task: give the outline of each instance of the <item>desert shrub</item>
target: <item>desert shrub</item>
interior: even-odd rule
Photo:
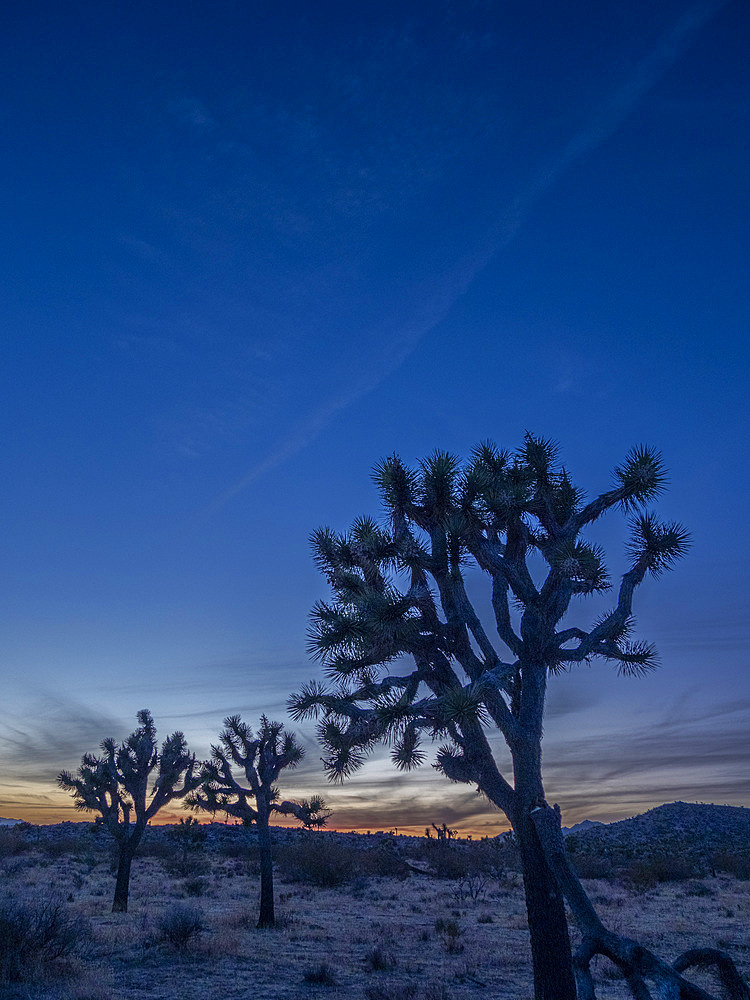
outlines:
[[[474,867],[473,860],[468,852],[464,850],[458,845],[446,841],[426,840],[421,846],[421,857],[430,867],[437,877],[452,880],[462,879],[468,875]]]
[[[11,857],[30,851],[32,846],[20,828],[21,824],[11,827],[0,827],[0,858]]]
[[[140,857],[147,857],[163,861],[175,861],[177,857],[177,850],[173,844],[157,838],[144,839],[137,852]]]
[[[363,961],[368,971],[385,971],[395,967],[397,963],[393,954],[383,943],[378,943],[368,951]]]
[[[71,856],[77,854],[81,848],[81,840],[71,835],[65,836],[64,835],[40,842],[37,846],[40,851],[49,858],[59,858],[65,856]]]
[[[715,853],[712,859],[712,863],[715,870],[729,874],[739,879],[746,880],[750,879],[750,852],[746,851],[737,851],[723,850]]]
[[[466,900],[471,900],[475,902],[484,899],[486,893],[488,882],[488,876],[480,872],[471,872],[460,879],[454,892],[455,898],[458,903],[462,903]]]
[[[443,948],[449,953],[454,954],[460,953],[464,950],[464,946],[458,939],[464,934],[457,919],[451,919],[437,918],[433,927],[440,937]]]
[[[315,985],[331,986],[336,986],[337,982],[332,968],[325,962],[321,962],[319,965],[307,971],[303,978],[304,982]]]
[[[277,850],[278,865],[283,874],[291,880],[321,887],[333,888],[348,883],[361,871],[363,859],[361,852],[328,838],[324,839],[313,836],[306,836],[304,841],[285,845]]]
[[[364,851],[358,852],[358,866],[360,873],[378,877],[386,877],[405,878],[410,875],[410,868],[399,855],[391,838],[384,839],[375,846]]]
[[[167,945],[179,951],[185,951],[204,929],[203,919],[200,911],[193,907],[175,906],[163,914],[157,925],[157,939],[160,944]]]
[[[623,873],[624,881],[637,891],[641,891],[652,887],[660,883],[687,880],[701,874],[697,868],[695,862],[686,857],[674,856],[659,856],[651,858],[636,860]]]
[[[573,866],[579,878],[584,879],[612,879],[615,875],[615,868],[610,858],[602,855],[575,853],[570,859]]]
[[[196,876],[185,879],[183,886],[184,891],[187,896],[194,897],[199,897],[205,894],[207,886],[207,880],[202,876]]]
[[[498,880],[503,880],[512,873],[517,873],[521,871],[521,862],[519,849],[514,838],[507,837],[484,838],[477,843],[471,844],[467,848],[473,860],[474,869]]]
[[[90,930],[87,924],[79,918],[72,917],[64,904],[57,900],[50,900],[36,905],[19,903],[11,899],[0,901],[0,982],[19,982],[36,978],[47,966],[84,949],[90,938]]]

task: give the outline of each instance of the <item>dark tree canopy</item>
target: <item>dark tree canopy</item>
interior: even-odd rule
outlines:
[[[621,967],[635,996],[646,997],[644,978],[660,978],[681,997],[707,997],[666,966],[643,959],[646,950],[604,932],[579,902],[587,897],[567,863],[558,815],[546,804],[542,772],[542,734],[548,675],[599,659],[615,662],[620,673],[636,676],[657,666],[655,647],[634,637],[633,599],[643,581],[671,568],[689,547],[689,534],[679,523],[660,520],[650,508],[666,488],[666,474],[660,454],[650,447],[636,447],[614,471],[611,488],[588,500],[559,462],[556,444],[527,433],[521,448],[512,453],[485,442],[464,465],[452,454],[436,451],[413,470],[394,454],[373,470],[388,521],[383,525],[361,516],[345,534],[323,527],[312,536],[315,560],[331,586],[332,597],[313,608],[310,641],[312,653],[321,660],[330,683],[312,682],[289,700],[293,718],[319,717],[318,735],[325,751],[324,766],[333,780],[351,776],[379,743],[388,743],[395,767],[408,770],[426,761],[424,741],[441,740],[434,765],[452,781],[475,784],[511,820],[521,852],[533,960],[536,1000],[575,1000],[577,994],[563,895],[586,932],[586,950],[576,955],[578,996],[593,996],[588,964],[593,953],[606,953]],[[628,567],[613,589],[602,549],[586,536],[597,520],[613,509],[629,518]],[[483,621],[466,587],[467,570],[480,571],[486,581],[493,621]],[[487,733],[500,730],[512,755],[512,774],[501,774]],[[586,596],[614,591],[609,610],[594,621],[579,604]],[[580,621],[567,617],[577,608]]]
[[[358,767],[378,741],[390,741],[394,765],[405,770],[423,762],[422,736],[446,738],[436,765],[452,780],[476,782],[476,764],[470,744],[486,722],[496,725],[512,745],[529,732],[540,732],[546,675],[597,657],[615,661],[622,673],[640,673],[656,666],[656,652],[651,644],[631,639],[633,594],[644,578],[668,568],[687,550],[688,534],[679,524],[661,521],[643,507],[661,494],[667,481],[660,456],[650,448],[635,448],[615,471],[615,487],[587,503],[557,459],[553,443],[527,435],[523,447],[513,455],[487,443],[477,448],[467,466],[448,453],[436,452],[413,471],[395,455],[377,466],[374,474],[390,523],[386,529],[367,516],[356,520],[348,534],[322,528],[312,536],[316,561],[329,580],[335,599],[317,604],[312,614],[311,647],[336,685],[332,688],[313,682],[291,701],[295,718],[323,712],[319,734],[327,753],[325,765],[331,777],[345,777]],[[559,627],[574,599],[612,589],[601,548],[582,537],[582,532],[612,507],[631,514],[630,567],[622,578],[612,610],[589,626]],[[468,567],[479,567],[489,581],[495,634],[485,628],[467,593],[465,579]],[[514,810],[513,787],[495,779],[494,794],[510,816]],[[414,669],[383,675],[382,668],[395,661],[402,668],[407,655]],[[541,583],[529,560],[540,556],[547,572]]]
[[[188,751],[183,733],[176,732],[167,737],[159,748],[154,721],[149,711],[145,709],[138,712],[138,728],[120,744],[110,737],[101,742],[102,755],[84,754],[76,776],[65,770],[58,775],[59,786],[73,793],[76,809],[98,812],[98,818],[118,843],[120,857],[113,910],[127,910],[130,865],[147,825],[167,802],[183,798],[199,785],[195,756]]]
[[[304,758],[304,750],[298,743],[294,734],[286,731],[281,723],[271,722],[263,715],[257,734],[238,715],[225,718],[219,745],[212,746],[212,759],[202,765],[200,785],[188,798],[188,805],[214,813],[222,812],[247,824],[257,821],[259,808],[282,814],[292,814],[306,827],[323,827],[329,815],[322,798],[316,796],[301,802],[281,801],[275,784],[284,769],[294,767]],[[246,782],[244,785],[234,776],[235,769],[243,771]]]
[[[238,715],[225,719],[219,745],[212,746],[212,758],[202,766],[200,785],[186,800],[189,805],[212,813],[221,812],[239,819],[246,825],[257,824],[261,866],[261,890],[259,927],[274,926],[273,871],[269,823],[272,813],[293,815],[308,829],[323,827],[330,815],[322,798],[316,797],[301,802],[281,801],[276,783],[284,769],[295,767],[303,758],[304,750],[298,743],[294,734],[286,731],[281,723],[269,721],[264,714],[256,734]],[[235,777],[234,770],[240,770],[246,779],[244,784]]]

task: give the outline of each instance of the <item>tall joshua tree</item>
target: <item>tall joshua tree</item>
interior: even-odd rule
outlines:
[[[212,747],[212,759],[202,766],[200,787],[188,797],[188,805],[215,813],[222,812],[242,820],[246,824],[255,823],[258,831],[261,875],[260,911],[257,928],[267,928],[275,925],[272,846],[270,830],[271,813],[293,815],[307,828],[322,827],[330,814],[321,798],[314,797],[301,803],[280,800],[275,784],[284,768],[296,766],[304,757],[304,749],[298,745],[294,734],[285,731],[281,723],[271,722],[263,715],[257,734],[237,715],[224,719],[224,728],[220,735],[220,745]],[[234,768],[243,771],[248,787],[237,781],[233,772]]]
[[[117,843],[119,852],[113,912],[127,912],[131,865],[147,825],[167,802],[183,798],[199,784],[195,756],[188,751],[183,733],[175,732],[166,738],[159,749],[153,717],[147,709],[137,712],[138,728],[120,745],[110,738],[101,742],[102,756],[86,753],[76,775],[64,770],[58,776],[59,786],[73,793],[76,808],[98,812],[97,822],[102,822]],[[149,796],[149,783],[153,774],[154,778]]]
[[[614,487],[588,502],[558,462],[555,444],[527,434],[521,448],[512,455],[489,443],[479,446],[465,466],[450,454],[435,452],[414,471],[393,455],[373,470],[390,523],[386,530],[367,517],[356,520],[348,534],[322,528],[313,535],[314,554],[333,591],[333,601],[317,603],[312,613],[311,648],[336,684],[329,687],[313,681],[289,702],[294,719],[322,715],[318,734],[327,753],[324,764],[333,780],[350,776],[379,742],[391,744],[393,764],[404,771],[424,762],[423,738],[443,740],[434,765],[452,781],[471,783],[508,817],[519,842],[532,952],[536,1000],[576,1000],[576,989],[563,894],[559,853],[546,852],[537,827],[546,805],[542,773],[542,732],[548,676],[599,657],[616,663],[621,674],[638,675],[657,665],[654,647],[631,639],[633,596],[643,580],[670,568],[688,547],[688,534],[680,524],[663,522],[644,508],[661,494],[667,481],[660,454],[649,448],[634,448],[614,473]],[[581,536],[598,518],[612,509],[631,515],[630,566],[621,579],[612,609],[587,627],[569,623],[568,616],[577,599],[611,589],[602,550]],[[482,570],[490,590],[494,630],[486,626],[468,595],[465,578],[467,567]],[[487,735],[499,729],[511,753],[513,775],[501,775]],[[413,661],[411,670],[402,669],[405,655]],[[398,669],[388,673],[387,665],[399,659]]]

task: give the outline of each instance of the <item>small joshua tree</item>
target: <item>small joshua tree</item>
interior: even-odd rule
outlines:
[[[614,471],[614,486],[588,502],[558,462],[556,445],[529,434],[513,455],[484,443],[465,466],[450,454],[436,452],[413,471],[394,455],[376,467],[374,475],[389,519],[387,530],[368,518],[359,518],[345,535],[323,527],[312,536],[315,558],[333,590],[333,601],[318,603],[312,613],[311,647],[336,683],[327,687],[314,681],[290,700],[294,719],[322,715],[318,734],[327,753],[324,764],[333,780],[352,775],[378,743],[390,743],[395,767],[408,770],[424,762],[423,739],[443,739],[434,764],[449,780],[474,784],[511,822],[521,855],[537,1000],[589,1000],[594,994],[588,965],[593,954],[604,953],[621,968],[635,997],[651,996],[643,980],[652,978],[667,996],[688,1000],[707,996],[643,948],[604,930],[567,862],[558,815],[545,801],[542,771],[542,734],[548,676],[596,659],[614,661],[624,675],[638,675],[656,666],[655,650],[647,643],[631,640],[633,597],[644,580],[671,568],[687,549],[689,535],[679,523],[663,522],[644,508],[662,493],[667,477],[658,452],[636,447]],[[611,589],[602,550],[583,536],[602,515],[613,509],[632,515],[629,566],[620,581],[611,610],[584,628],[567,617],[581,598]],[[466,568],[477,568],[487,581],[493,620],[490,629],[481,619],[466,586]],[[487,731],[500,730],[511,753],[513,775],[501,774]],[[572,960],[564,896],[584,933],[584,944]]]
[[[296,766],[304,757],[304,749],[298,745],[294,734],[285,731],[281,723],[271,722],[263,715],[257,735],[238,715],[225,718],[219,746],[212,746],[212,759],[202,766],[200,786],[187,800],[189,805],[214,813],[223,812],[239,819],[247,825],[253,822],[257,825],[260,856],[261,880],[260,911],[257,928],[267,928],[275,925],[272,847],[269,822],[272,813],[292,814],[307,828],[322,827],[330,814],[326,809],[324,801],[319,797],[300,803],[281,801],[275,783],[283,769]],[[249,787],[240,784],[233,775],[233,768],[241,769]]]
[[[325,802],[320,796],[313,796],[310,800],[304,799],[298,804],[298,811],[295,812],[295,816],[306,830],[320,829],[326,825],[328,818],[332,815],[332,811],[327,809]]]
[[[139,727],[120,745],[110,738],[101,742],[102,756],[86,753],[76,775],[64,770],[58,776],[59,786],[73,793],[76,809],[98,812],[97,822],[103,823],[118,845],[118,863],[113,912],[127,912],[131,864],[147,825],[167,802],[183,798],[199,784],[195,756],[188,751],[183,733],[176,732],[166,738],[159,749],[153,717],[145,708],[137,713]],[[155,775],[149,797],[149,783],[151,775]]]
[[[180,818],[179,823],[169,831],[169,836],[178,846],[180,850],[180,864],[184,873],[188,871],[190,853],[198,851],[204,846],[207,836],[206,828],[201,827],[199,822],[193,815],[186,818]]]

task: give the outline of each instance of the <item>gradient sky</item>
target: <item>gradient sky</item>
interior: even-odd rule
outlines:
[[[589,493],[610,487],[612,467],[638,442],[662,449],[672,483],[658,510],[690,526],[694,549],[671,575],[644,584],[637,598],[639,636],[658,643],[663,666],[647,679],[621,679],[603,662],[552,680],[544,766],[549,797],[563,806],[565,821],[620,818],[673,799],[750,805],[747,402],[750,163],[750,16],[745,2],[411,2],[53,4],[29,2],[4,9],[0,29],[0,144],[3,465],[0,621],[0,815],[39,821],[78,817],[53,779],[106,736],[125,737],[140,707],[151,708],[162,736],[179,727],[202,757],[229,713],[285,719],[287,695],[321,671],[306,655],[307,614],[326,589],[310,558],[308,535],[322,523],[343,530],[357,514],[379,512],[370,466],[394,450],[411,463],[438,447],[465,455],[482,439],[515,448],[526,429],[560,440],[565,465]],[[382,754],[343,787],[326,788],[312,726],[302,730],[308,759],[282,786],[286,795],[325,791],[339,829],[421,828],[433,821],[491,834],[506,824],[467,787],[451,785],[429,768],[401,776]],[[614,514],[596,528],[615,572],[624,568],[622,518]],[[598,609],[582,604],[581,625]]]

